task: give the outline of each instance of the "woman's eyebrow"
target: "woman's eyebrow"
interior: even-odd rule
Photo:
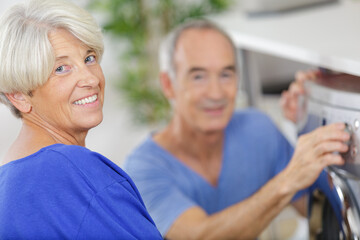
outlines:
[[[56,60],[61,60],[69,58],[69,56],[58,56],[57,55]],[[92,49],[88,49],[90,50],[87,50],[85,55],[87,55],[91,53],[95,53],[96,52]]]
[[[92,49],[88,49],[90,50],[87,50],[86,55],[91,54],[89,53],[94,53],[96,52]]]
[[[68,58],[68,56],[60,56],[56,57],[57,62],[59,60],[60,60]]]

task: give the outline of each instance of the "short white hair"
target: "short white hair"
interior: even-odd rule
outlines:
[[[30,0],[25,2],[15,5],[7,10],[0,19],[0,101],[9,107],[17,117],[21,117],[21,113],[15,108],[5,95],[7,93],[21,92],[30,95],[31,91],[44,84],[49,78],[55,63],[55,57],[52,46],[48,38],[51,31],[58,29],[65,29],[94,51],[100,61],[104,50],[103,37],[100,28],[93,17],[85,10],[79,7],[70,1],[62,0]]]
[[[197,20],[190,20],[179,26],[169,33],[167,35],[162,42],[159,49],[159,63],[160,71],[167,73],[172,81],[174,81],[176,74],[176,70],[174,62],[174,57],[177,44],[178,40],[184,31],[192,29],[201,30],[214,30],[222,35],[228,40],[232,47],[234,52],[235,60],[235,67],[237,70],[237,59],[236,48],[232,40],[227,33],[214,23],[208,20],[202,19]]]

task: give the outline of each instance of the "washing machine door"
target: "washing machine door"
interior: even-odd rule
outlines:
[[[299,113],[299,120],[298,132],[301,134],[311,131],[320,126],[337,122],[343,122],[347,124],[347,130],[351,135],[351,140],[347,143],[349,146],[349,151],[342,155],[346,163],[342,166],[330,166],[322,173],[318,181],[322,183],[312,193],[309,200],[309,228],[314,231],[317,239],[360,239],[360,212],[359,208],[360,196],[360,156],[358,151],[360,135],[360,78],[342,74],[327,77],[313,82],[306,82],[305,86],[306,92],[306,97],[300,100],[301,107]],[[322,210],[318,213],[313,212],[317,208]],[[320,220],[314,224],[314,218]]]
[[[359,223],[360,219],[357,195],[360,188],[360,182],[352,179],[347,179],[335,172],[329,170],[325,173],[328,179],[328,183],[327,187],[322,186],[321,189],[317,189],[310,194],[309,203],[309,228],[314,239],[319,240],[327,240],[332,239],[336,240],[349,239],[360,239],[360,227]]]

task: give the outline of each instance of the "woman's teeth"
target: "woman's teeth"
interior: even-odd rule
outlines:
[[[96,98],[98,98],[96,94],[95,95],[85,98],[78,100],[73,103],[76,105],[82,105],[94,102],[98,99]]]

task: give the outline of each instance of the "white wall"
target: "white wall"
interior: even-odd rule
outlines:
[[[117,164],[121,164],[127,154],[146,136],[150,129],[149,127],[141,127],[133,124],[131,118],[122,101],[118,91],[114,87],[114,82],[119,74],[118,70],[119,68],[118,56],[113,53],[113,49],[118,48],[119,43],[110,41],[105,35],[105,51],[102,63],[103,70],[106,80],[104,112],[104,120],[100,125],[89,132],[86,143],[87,147],[102,154],[110,159]],[[8,148],[16,137],[21,125],[21,121],[12,116],[9,110],[4,105],[0,104],[0,161],[4,156]],[[0,15],[9,7],[16,3],[21,2],[20,0],[0,0]],[[87,0],[74,0],[75,3],[84,6]]]

